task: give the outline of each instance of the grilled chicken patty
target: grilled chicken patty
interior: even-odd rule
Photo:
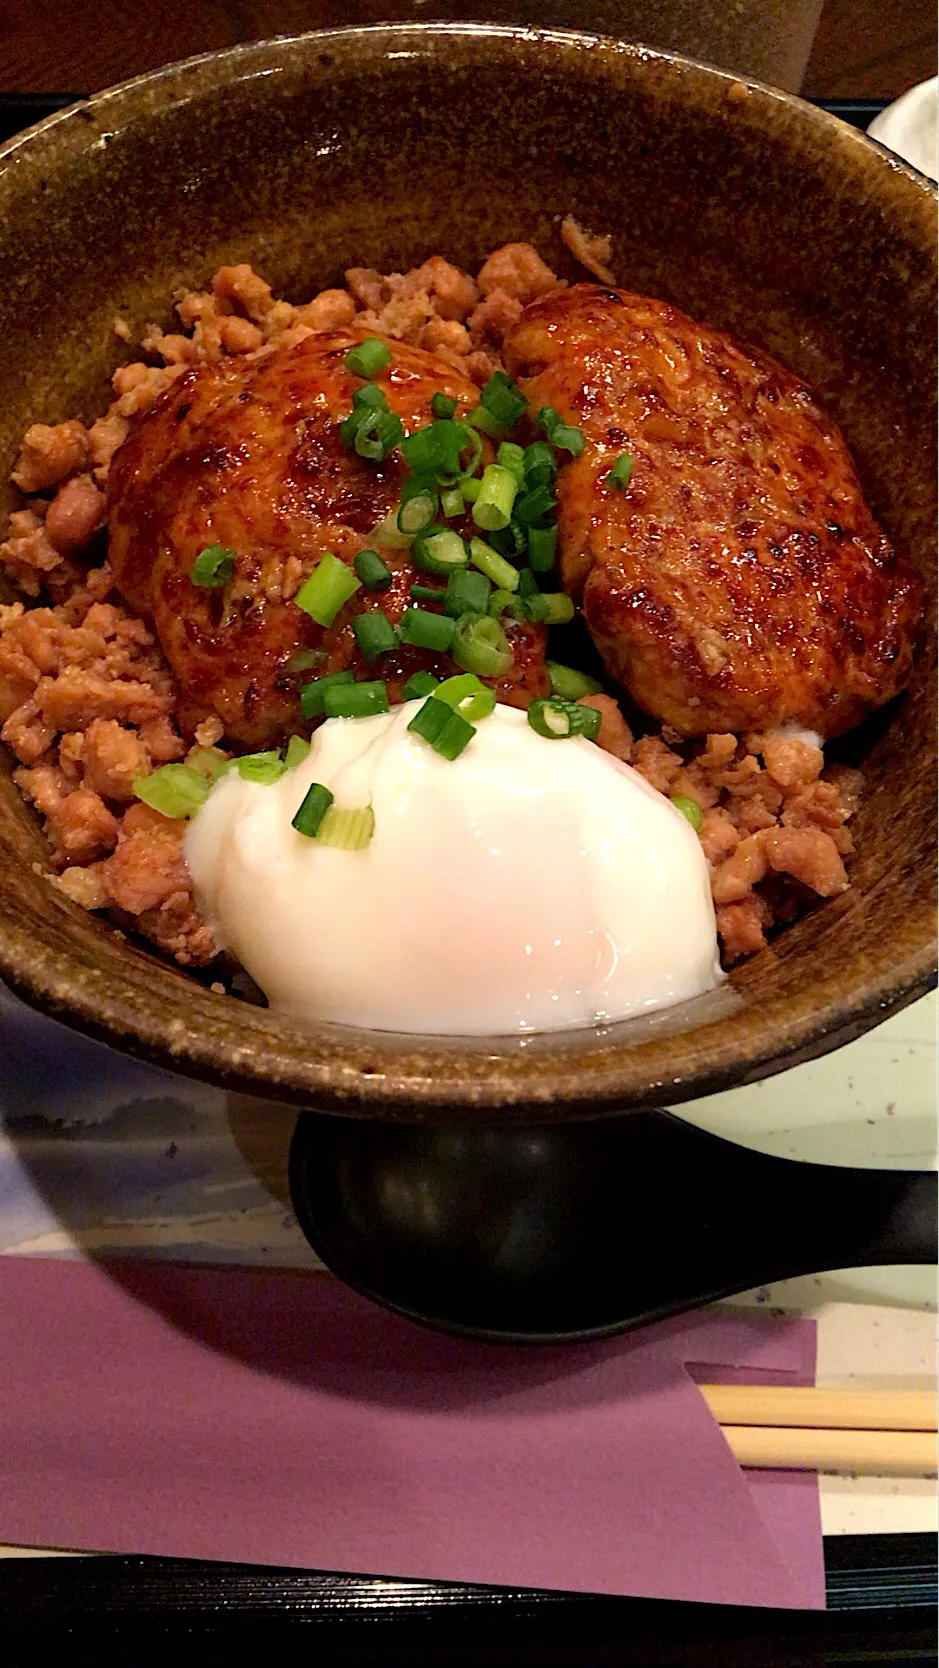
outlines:
[[[349,564],[399,498],[405,468],[397,451],[375,464],[343,446],[338,425],[351,409],[353,392],[362,382],[344,364],[362,334],[342,330],[318,333],[264,356],[223,360],[186,371],[137,422],[113,460],[108,483],[110,558],[118,587],[131,608],[151,619],[180,689],[179,720],[187,732],[212,712],[222,720],[229,741],[260,748],[280,741],[299,726],[298,687],[312,678],[350,667],[363,676],[386,679],[392,701],[416,669],[454,670],[442,657],[405,645],[382,657],[379,673],[358,652],[350,620],[360,611],[380,607],[394,624],[408,604],[415,573],[406,553],[381,552],[395,572],[391,587],[372,595],[362,587],[332,626],[323,631],[292,599],[327,550]],[[431,421],[431,398],[437,391],[457,399],[461,414],[478,403],[476,386],[441,357],[395,342],[392,363],[375,378],[409,434]],[[495,683],[501,700],[522,705],[548,691],[543,626],[505,622],[515,659],[509,674]],[[223,588],[194,585],[190,576],[198,554],[214,544],[236,552],[234,578]],[[321,657],[311,671],[308,653],[311,649]]]
[[[532,417],[545,405],[583,429],[587,443],[581,456],[563,469],[559,481],[559,538],[564,584],[582,603],[587,624],[607,668],[645,711],[688,736],[799,725],[833,738],[902,690],[911,669],[918,606],[917,585],[868,511],[851,457],[836,426],[801,382],[765,354],[695,322],[667,303],[592,284],[579,284],[533,302],[504,340],[504,362],[526,392]],[[622,451],[635,460],[627,490],[613,490],[606,477]]]

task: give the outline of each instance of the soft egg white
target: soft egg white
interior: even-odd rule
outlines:
[[[697,836],[683,816],[635,772],[583,738],[554,741],[539,737],[519,710],[499,705],[456,761],[446,761],[406,728],[419,703],[410,702],[372,719],[329,719],[314,733],[309,757],[270,787],[243,780],[234,770],[221,779],[186,834],[186,851],[201,910],[277,1009],[287,1014],[398,1032],[478,1034],[544,1031],[618,1019],[701,995],[721,979],[707,866]],[[290,822],[314,781],[329,787],[338,806],[373,806],[375,833],[367,848],[352,852],[327,847],[294,831]]]

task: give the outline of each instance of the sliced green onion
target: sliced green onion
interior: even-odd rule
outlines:
[[[236,550],[216,544],[204,547],[198,554],[190,572],[191,581],[195,586],[215,588],[225,586],[230,580],[234,572],[237,555]]]
[[[397,647],[397,639],[396,632],[385,614],[380,609],[357,615],[352,622],[353,630],[359,650],[366,660],[373,660]]]
[[[528,548],[529,562],[532,569],[537,572],[549,571],[554,565],[556,557],[558,530],[556,524],[545,527],[532,526],[528,530]]]
[[[483,614],[487,611],[490,589],[490,582],[482,573],[469,570],[461,570],[450,574],[443,600],[445,611],[455,619],[467,614]]]
[[[531,484],[541,484],[542,479],[553,478],[557,471],[557,461],[552,447],[544,441],[536,441],[529,445],[524,451],[524,474],[526,481],[530,481],[536,474],[539,478]],[[540,474],[544,471],[545,475]]]
[[[288,767],[277,751],[269,751],[242,756],[235,761],[238,773],[244,780],[267,786],[271,785],[281,778]]]
[[[286,670],[292,673],[297,673],[310,670],[321,664],[328,658],[326,652],[320,649],[305,648],[301,647],[292,652],[286,662]]]
[[[552,444],[557,448],[567,450],[573,458],[579,457],[584,448],[585,442],[582,430],[578,427],[558,423],[551,435]]]
[[[553,408],[546,405],[539,409],[536,419],[536,426],[545,432],[550,439],[556,427],[560,425],[562,421],[559,413]]]
[[[540,735],[548,739],[563,739],[580,734],[591,740],[595,740],[600,728],[603,715],[597,710],[555,696],[545,700],[540,699],[532,702],[528,709],[528,723]]]
[[[386,393],[378,384],[368,382],[354,390],[353,395],[353,407],[367,407],[377,410],[388,410],[388,405]]]
[[[568,624],[573,618],[575,611],[572,599],[564,592],[557,593],[543,593],[544,600],[548,606],[548,611],[545,620],[547,624],[552,625]]]
[[[448,420],[454,417],[457,407],[457,402],[455,398],[438,391],[433,394],[431,401],[431,408],[433,416],[440,419]]]
[[[375,543],[380,544],[392,549],[408,549],[412,542],[411,536],[400,533],[397,524],[398,511],[396,506],[387,515],[373,530],[371,536]]]
[[[361,581],[348,566],[331,553],[327,551],[294,598],[295,603],[324,628],[329,627],[342,607],[360,587]]]
[[[300,806],[292,820],[292,826],[301,834],[314,839],[327,812],[333,803],[334,797],[331,791],[322,784],[314,783],[308,789]]]
[[[400,416],[389,411],[367,411],[364,422],[360,423],[354,439],[354,447],[359,456],[371,461],[379,461],[385,458],[402,439],[404,431]]]
[[[350,450],[354,447],[356,437],[360,428],[370,415],[370,410],[368,404],[354,404],[352,412],[340,422],[339,427],[340,438],[344,446]]]
[[[327,718],[361,718],[390,711],[386,684],[380,680],[333,685],[325,691],[324,707]]]
[[[402,486],[401,501],[397,517],[398,531],[413,537],[432,524],[437,508],[438,497],[436,487],[422,476],[412,475],[405,480]]]
[[[513,516],[506,528],[495,530],[490,534],[491,545],[499,553],[515,563],[526,557],[527,549],[526,529],[522,528]]]
[[[186,764],[213,784],[229,769],[233,762],[213,747],[194,747],[187,756]]]
[[[492,413],[483,406],[479,405],[467,415],[466,422],[492,438],[500,438],[505,431],[504,425],[500,423]]]
[[[462,538],[452,529],[434,527],[416,538],[412,550],[412,558],[416,566],[425,573],[437,576],[448,575],[456,569],[465,568],[469,562],[469,553]]]
[[[569,701],[575,701],[583,696],[601,691],[602,686],[598,681],[574,668],[548,660],[546,666],[553,694]]]
[[[378,337],[369,336],[345,355],[345,367],[354,374],[366,378],[371,377],[391,363],[392,353],[386,343]]]
[[[524,394],[507,374],[497,370],[485,384],[480,395],[481,406],[494,417],[503,432],[513,427],[526,410],[527,403]]]
[[[211,784],[205,775],[185,763],[166,764],[146,776],[135,779],[132,790],[139,799],[164,816],[174,819],[189,818],[198,811],[209,795]]]
[[[527,617],[524,603],[515,594],[503,589],[496,589],[489,600],[487,611],[490,616],[498,618],[502,613],[509,612],[516,621],[521,622]]]
[[[414,646],[440,652],[447,652],[450,648],[457,628],[453,619],[446,615],[433,614],[417,608],[409,608],[401,615],[400,628],[401,641]]]
[[[480,434],[462,420],[450,426],[458,432],[459,450],[457,468],[447,473],[438,473],[437,478],[439,484],[445,488],[461,487],[465,481],[474,476],[482,455],[483,445]],[[467,462],[463,462],[462,455],[469,447],[471,454]]]
[[[425,585],[416,582],[409,588],[409,594],[412,600],[423,600],[441,603],[445,600],[445,591],[438,588]]]
[[[439,755],[451,761],[458,757],[475,733],[474,726],[459,713],[432,695],[418,711],[408,725],[408,731],[416,734],[428,742]]]
[[[519,596],[527,599],[539,592],[538,584],[530,567],[526,567],[519,570]]]
[[[402,441],[401,452],[406,464],[415,474],[434,477],[459,475],[461,467],[461,452],[470,441],[465,424],[448,420],[434,419],[428,426],[418,430]]]
[[[508,561],[480,539],[474,537],[470,546],[470,560],[481,571],[499,588],[515,592],[518,588],[518,572]]]
[[[316,834],[318,845],[348,851],[363,850],[370,842],[374,834],[375,822],[373,807],[350,808],[340,807],[333,803],[327,809],[319,824]]]
[[[486,532],[508,527],[518,489],[517,478],[510,470],[498,464],[490,464],[483,473],[481,490],[473,508],[473,521]]]
[[[482,483],[481,479],[471,477],[464,480],[461,484],[461,494],[465,502],[470,503],[476,502],[482,489]]]
[[[499,620],[488,615],[482,617],[467,615],[458,621],[450,652],[457,665],[482,677],[500,677],[511,668],[514,656]]]
[[[435,691],[435,698],[448,704],[470,723],[477,723],[491,714],[497,704],[494,690],[483,684],[473,673],[464,673],[445,680]]]
[[[321,715],[325,709],[325,698],[327,690],[336,686],[352,684],[355,680],[353,670],[343,670],[325,676],[302,687],[299,693],[301,708],[304,717],[308,719]]]
[[[375,592],[386,588],[392,581],[392,572],[374,549],[362,549],[354,558],[353,566],[356,573],[368,591]]]
[[[527,526],[541,520],[555,507],[557,500],[551,485],[541,485],[533,488],[517,500],[515,507],[515,516],[520,523]]]
[[[428,672],[424,671],[418,671],[408,678],[402,689],[402,700],[406,701],[427,696],[434,692],[438,687],[438,679]]]
[[[440,505],[443,515],[449,519],[464,514],[465,504],[463,496],[459,486],[441,491],[440,500]]]
[[[310,750],[310,743],[297,733],[289,737],[284,757],[284,762],[287,769],[294,768],[303,762],[308,757]]]
[[[634,459],[632,454],[623,452],[619,455],[607,477],[607,484],[613,491],[624,491],[628,487],[634,466]]]
[[[527,595],[522,602],[528,619],[537,623],[548,623],[549,608],[547,596],[536,591]]]
[[[519,487],[524,479],[525,471],[524,467],[525,449],[515,443],[503,441],[498,447],[496,460],[499,465],[513,474]]]
[[[684,795],[678,794],[670,796],[670,802],[687,820],[695,832],[700,832],[703,822],[703,810],[699,803],[694,799]]]

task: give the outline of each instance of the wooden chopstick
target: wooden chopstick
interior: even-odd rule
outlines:
[[[722,1425],[721,1429],[739,1464],[746,1467],[857,1473],[886,1476],[935,1476],[937,1469],[936,1436],[931,1432],[836,1429]]]
[[[727,1385],[699,1385],[714,1417],[723,1425],[785,1426],[887,1431],[937,1431],[937,1397],[929,1391],[893,1391],[833,1390],[809,1387]]]
[[[700,1389],[741,1466],[860,1473],[895,1476],[933,1476],[937,1470],[937,1401],[931,1393],[915,1391],[836,1391],[809,1387],[700,1385]]]

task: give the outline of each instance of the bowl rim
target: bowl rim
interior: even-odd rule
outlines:
[[[39,947],[26,933],[0,915],[0,971],[14,991],[36,1007],[104,1042],[160,1065],[231,1088],[350,1114],[384,1117],[439,1116],[472,1108],[475,1117],[499,1120],[601,1115],[647,1106],[677,1103],[761,1079],[844,1045],[923,995],[936,984],[934,943],[921,943],[900,966],[855,981],[852,990],[821,1010],[806,1011],[775,1040],[754,1041],[668,1079],[656,1074],[667,1061],[656,1042],[597,1051],[598,1028],[548,1034],[544,1037],[481,1039],[491,1047],[466,1051],[466,1039],[407,1037],[322,1025],[311,1028],[318,1042],[306,1053],[237,1042],[229,1026],[197,1028],[142,1009],[125,995],[119,976],[90,970],[76,955],[70,962],[50,944]],[[798,95],[677,53],[586,30],[456,20],[359,24],[277,35],[172,62],[110,86],[45,117],[0,145],[0,178],[64,124],[86,132],[87,112],[100,121],[110,109],[175,83],[192,81],[191,97],[203,91],[206,70],[244,82],[270,56],[281,57],[291,49],[354,47],[374,62],[403,41],[420,46],[450,40],[590,49],[635,63],[663,63],[729,87],[736,84],[796,112],[801,123],[870,158],[932,198],[939,196],[937,185],[883,146]],[[550,1036],[584,1044],[576,1055],[566,1053],[561,1067],[540,1075],[536,1063],[550,1056]],[[186,977],[154,955],[161,972]],[[383,1070],[368,1065],[368,1055],[385,1056]],[[245,1017],[248,1032],[258,1025],[256,1008]],[[310,1027],[293,1026],[302,1046]],[[225,1001],[195,984],[207,1001]],[[651,1046],[647,1069],[635,1069]]]

